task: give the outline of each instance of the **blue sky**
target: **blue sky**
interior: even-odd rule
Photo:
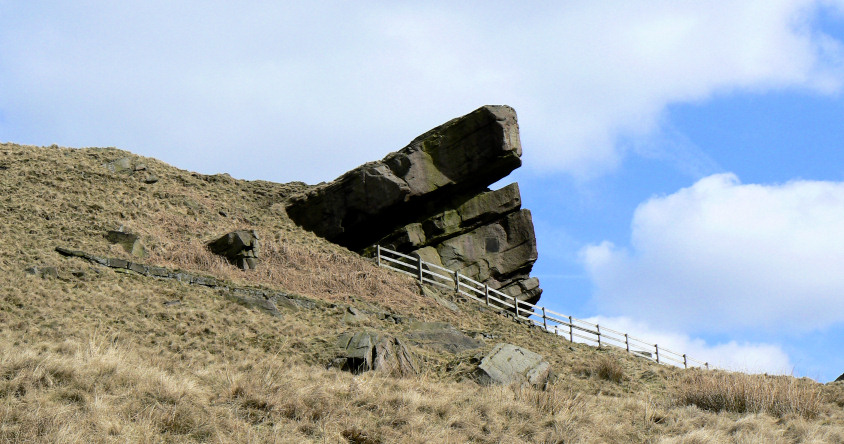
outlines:
[[[807,376],[826,382],[844,372],[844,358],[838,354],[844,335],[844,117],[844,1],[777,0],[728,2],[625,1],[589,2],[433,2],[310,2],[299,5],[289,2],[0,2],[0,140],[35,145],[114,146],[202,173],[226,172],[243,179],[320,182],[400,148],[424,131],[485,104],[508,104],[518,110],[525,165],[499,184],[519,181],[525,207],[532,209],[541,256],[534,270],[545,289],[542,303],[560,312],[594,320],[728,368]]]

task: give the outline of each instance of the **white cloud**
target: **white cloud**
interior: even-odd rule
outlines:
[[[818,31],[812,21],[821,2],[804,0],[714,2],[638,1],[618,2],[556,2],[541,6],[507,2],[484,3],[484,7],[452,2],[399,3],[325,2],[298,7],[288,3],[164,2],[87,2],[83,5],[0,4],[0,139],[43,144],[112,145],[163,158],[182,167],[276,180],[327,180],[362,162],[381,157],[431,127],[487,103],[507,103],[519,110],[528,166],[586,177],[610,170],[624,157],[617,138],[651,134],[659,129],[662,112],[669,103],[705,100],[713,94],[797,87],[826,93],[841,88],[841,44]]]
[[[688,358],[711,364],[710,368],[715,368],[752,373],[791,374],[794,369],[788,354],[778,345],[761,343],[738,342],[734,341],[717,344],[709,344],[703,339],[691,337],[685,334],[666,330],[653,328],[645,322],[632,320],[627,317],[610,317],[599,316],[586,319],[586,321],[616,330],[651,344],[656,344],[662,349],[666,349],[681,355],[686,354]],[[682,360],[674,355],[672,358]]]
[[[720,174],[707,177],[671,195],[652,198],[638,207],[632,221],[631,248],[619,248],[609,242],[588,246],[582,252],[582,258],[595,286],[595,299],[602,312],[622,314],[687,331],[732,331],[761,328],[782,333],[812,331],[844,321],[844,275],[841,271],[844,256],[844,182],[795,181],[779,185],[741,184],[733,174]]]

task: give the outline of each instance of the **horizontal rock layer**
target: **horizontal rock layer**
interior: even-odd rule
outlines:
[[[294,222],[324,238],[358,252],[367,253],[376,245],[420,255],[424,260],[445,266],[523,300],[535,303],[541,292],[535,279],[528,276],[537,255],[531,212],[522,209],[518,185],[512,184],[493,192],[487,188],[521,165],[521,147],[515,110],[506,106],[485,106],[463,117],[452,120],[417,137],[406,147],[378,161],[368,163],[346,173],[334,181],[317,187],[291,199],[286,211]]]

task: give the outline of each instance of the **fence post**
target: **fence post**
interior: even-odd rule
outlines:
[[[557,335],[559,335],[558,330],[558,325],[555,325],[555,335],[559,336]]]
[[[460,282],[459,277],[459,271],[457,270],[455,270],[454,274],[455,292],[459,293],[460,292],[459,283]]]
[[[489,297],[489,288],[488,284],[484,284],[485,301],[487,306],[491,305],[490,304]]]
[[[569,318],[570,342],[574,343],[573,342],[573,329],[572,316],[567,317]]]
[[[659,363],[660,363],[659,359],[659,355],[658,344],[655,344],[655,350],[656,362]]]
[[[600,350],[601,346],[601,337],[600,328],[598,324],[596,324],[597,335],[598,343],[598,347]]]
[[[423,282],[423,268],[422,261],[423,263],[421,256],[417,256],[418,277],[418,279],[422,284]]]
[[[377,245],[376,248],[376,263],[379,268],[381,265],[381,249],[380,245]]]
[[[542,307],[543,326],[546,332],[548,330],[547,326],[547,322],[546,317],[545,307]]]
[[[707,361],[705,364],[706,369],[709,370],[709,365]]]
[[[686,354],[683,354],[684,365],[684,369],[686,369],[688,368],[687,363],[687,358]]]
[[[628,334],[625,333],[625,339],[626,349],[628,353],[630,352],[629,339]]]
[[[514,306],[515,310],[516,320],[517,322],[519,317],[519,312],[518,301],[516,297],[514,296],[513,295]]]

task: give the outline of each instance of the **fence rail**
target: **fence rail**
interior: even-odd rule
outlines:
[[[421,282],[448,289],[495,309],[512,312],[515,319],[532,323],[541,327],[544,331],[568,338],[572,342],[577,342],[600,347],[609,346],[623,349],[632,354],[649,359],[661,364],[670,364],[687,368],[695,366],[709,368],[709,364],[645,341],[621,332],[553,311],[518,299],[461,274],[438,265],[423,261],[421,257],[408,255],[379,246],[376,246],[376,262],[378,266],[411,276]]]

